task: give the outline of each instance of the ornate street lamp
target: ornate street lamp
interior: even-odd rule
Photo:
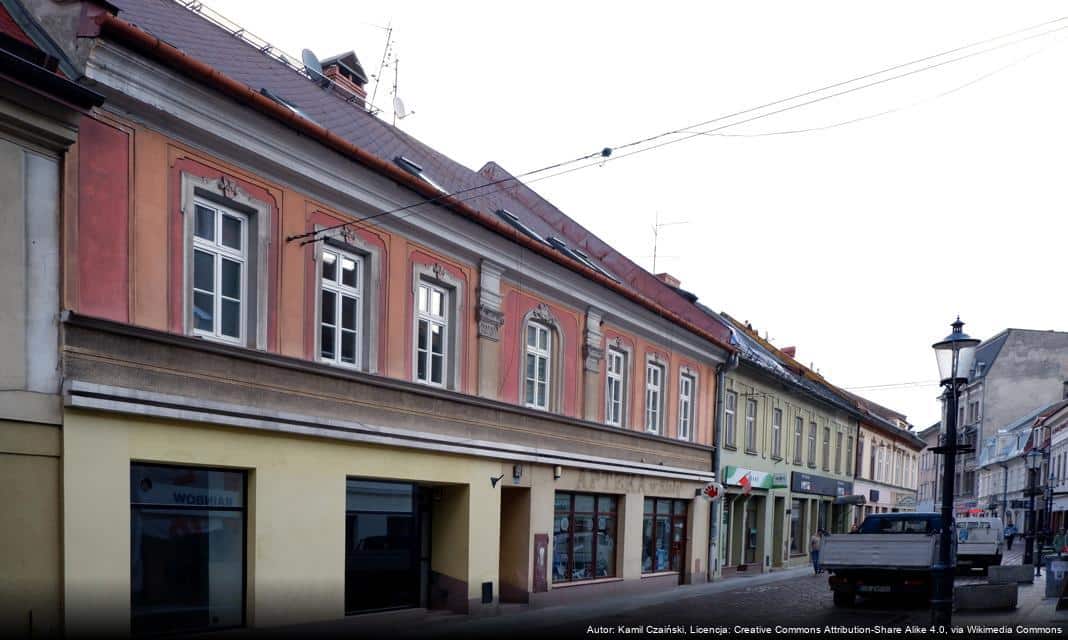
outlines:
[[[1044,455],[1043,449],[1033,448],[1025,455],[1026,464],[1028,471],[1028,486],[1029,504],[1027,534],[1027,544],[1024,555],[1023,564],[1034,564],[1036,576],[1041,576],[1041,559],[1036,556],[1037,528],[1037,522],[1035,506],[1035,496],[1043,493],[1043,490],[1037,487],[1037,481]]]
[[[973,449],[957,444],[957,434],[958,392],[960,385],[966,383],[975,359],[975,351],[980,341],[969,337],[961,331],[964,323],[958,318],[952,325],[951,335],[933,345],[939,369],[941,384],[946,387],[946,406],[944,439],[942,445],[933,449],[933,453],[943,455],[942,507],[941,512],[942,524],[939,543],[939,554],[933,569],[934,586],[931,600],[933,624],[944,627],[947,631],[951,623],[955,569],[955,556],[952,552],[955,530],[953,516],[954,476],[957,455]]]

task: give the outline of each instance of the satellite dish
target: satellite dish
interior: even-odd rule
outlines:
[[[305,71],[313,81],[317,82],[322,88],[326,88],[331,84],[331,80],[324,75],[320,61],[314,53],[309,49],[302,49],[302,60],[304,65]]]
[[[393,99],[393,107],[394,113],[398,118],[403,119],[409,115],[401,98],[396,95]]]

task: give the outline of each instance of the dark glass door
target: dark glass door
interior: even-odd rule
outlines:
[[[422,552],[425,535],[424,518],[420,488],[413,484],[349,479],[347,483],[346,510],[346,614],[397,608],[420,606],[425,561]]]

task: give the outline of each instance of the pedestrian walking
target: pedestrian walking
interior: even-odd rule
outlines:
[[[820,550],[825,532],[821,529],[817,529],[810,539],[810,556],[815,576],[823,573],[819,563]]]
[[[1013,541],[1017,531],[1014,525],[1010,523],[1004,530],[1003,534],[1005,539],[1007,551],[1012,549]]]

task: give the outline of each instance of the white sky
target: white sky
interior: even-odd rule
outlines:
[[[697,138],[531,185],[543,196],[621,251],[651,269],[652,225],[657,212],[662,222],[687,221],[661,230],[658,269],[669,271],[711,307],[750,322],[779,346],[797,345],[799,361],[811,363],[834,383],[847,388],[935,380],[938,376],[930,345],[947,334],[957,312],[971,335],[986,339],[1005,327],[1067,330],[1065,179],[1068,135],[1067,30],[724,131],[750,133],[817,127],[901,107],[901,111],[838,128],[795,135]],[[333,2],[265,3],[260,0],[207,0],[209,6],[292,55],[310,47],[322,58],[354,49],[370,75],[376,73],[386,34],[379,26],[392,22],[400,72],[400,95],[415,114],[400,122],[401,128],[474,170],[493,159],[515,174],[729,113],[1067,15],[1068,5],[1056,2],[667,2],[626,4],[615,2]],[[938,419],[937,385],[856,391],[901,412],[922,429]],[[376,103],[390,105],[393,74],[387,69]],[[993,75],[943,97],[946,92],[996,71]]]

